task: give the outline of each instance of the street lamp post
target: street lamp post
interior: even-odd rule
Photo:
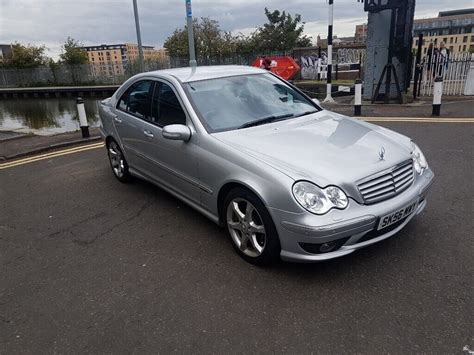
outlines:
[[[327,42],[328,46],[327,79],[327,96],[323,102],[327,102],[331,103],[335,101],[334,100],[331,95],[332,89],[332,60],[333,38],[333,0],[329,0],[329,6],[328,29],[328,33]]]
[[[192,11],[191,0],[185,0],[186,8],[187,27],[188,31],[188,36],[189,56],[190,59],[189,62],[190,67],[196,67],[197,65],[196,57],[195,52],[194,36]]]
[[[144,71],[144,61],[143,52],[140,29],[138,11],[137,4],[137,0],[133,0],[133,4],[135,21],[137,37],[137,41],[139,54],[139,61],[140,71]]]

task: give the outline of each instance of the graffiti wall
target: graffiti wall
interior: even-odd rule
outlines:
[[[321,78],[325,78],[325,74],[327,69],[327,51],[321,51],[321,59],[319,62],[318,49],[310,51],[300,54],[301,77],[302,79],[313,80],[317,79],[319,73]],[[337,63],[339,65],[343,65],[364,64],[366,53],[366,48],[336,48],[333,53],[333,63]]]

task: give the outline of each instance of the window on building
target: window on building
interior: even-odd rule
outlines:
[[[450,40],[450,44],[454,43],[453,42],[453,37],[451,37]]]
[[[463,49],[462,49],[464,53],[466,50],[467,46],[465,45],[463,45]]]
[[[447,37],[445,37],[444,39],[443,37],[443,42],[447,43]]]
[[[461,51],[461,45],[459,45],[458,50],[460,53]]]
[[[471,37],[471,42],[474,42],[474,35],[472,36]]]
[[[458,43],[458,37],[455,37],[455,43]]]
[[[451,46],[449,48],[450,52],[453,52],[454,48],[455,47]]]
[[[467,43],[468,41],[468,36],[464,36],[463,39],[463,43]]]

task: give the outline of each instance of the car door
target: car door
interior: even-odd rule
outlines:
[[[178,94],[170,82],[156,81],[151,100],[151,120],[144,122],[144,133],[146,138],[143,142],[143,152],[148,161],[147,168],[147,173],[160,183],[170,189],[195,203],[200,204],[200,187],[196,154],[196,138],[191,137],[188,142],[165,139],[162,134],[162,127],[173,124],[187,125],[193,133],[195,131],[189,116],[184,109]]]
[[[143,127],[144,121],[150,119],[150,104],[152,92],[154,86],[154,82],[150,80],[141,80],[131,85],[120,98],[115,109],[115,115],[113,119],[115,127],[130,166],[140,171],[141,162],[143,159],[140,153],[142,144],[141,143],[144,139]]]

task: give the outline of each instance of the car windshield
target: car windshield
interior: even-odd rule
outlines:
[[[221,78],[192,82],[184,84],[197,113],[210,133],[251,127],[281,120],[290,119],[317,112],[318,108],[313,102],[281,80],[270,74],[265,73]]]

